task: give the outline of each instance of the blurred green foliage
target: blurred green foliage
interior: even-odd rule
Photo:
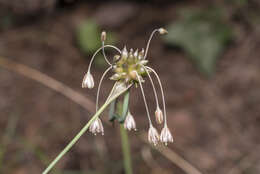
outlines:
[[[233,35],[232,30],[224,21],[224,16],[222,10],[218,9],[183,9],[179,11],[180,19],[172,24],[168,28],[169,34],[165,37],[165,41],[169,44],[181,47],[183,50],[189,54],[191,59],[202,73],[209,77],[215,72],[215,68],[217,60],[222,52],[223,52],[227,42],[231,40]]]
[[[13,21],[13,16],[11,15],[7,15],[0,17],[0,29],[6,29],[10,27],[11,25],[12,27]]]
[[[79,27],[76,34],[77,39],[77,43],[82,52],[88,57],[95,52],[98,48],[102,46],[100,38],[101,34],[101,30],[97,23],[93,20],[92,19],[88,19],[82,23]],[[107,39],[105,44],[115,44],[117,40],[115,34],[110,32],[107,32]],[[95,64],[102,66],[105,64],[105,60],[100,56],[98,56],[95,60]]]

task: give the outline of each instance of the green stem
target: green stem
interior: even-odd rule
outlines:
[[[124,161],[124,165],[125,173],[128,174],[133,174],[131,158],[131,155],[129,141],[127,131],[124,127],[123,124],[120,124],[120,131],[122,147]]]
[[[109,96],[109,98],[103,105],[88,122],[80,131],[71,141],[64,149],[64,150],[60,152],[60,153],[50,164],[43,172],[42,174],[47,174],[55,165],[71,148],[79,139],[88,129],[92,122],[99,117],[99,116],[113,100],[114,100],[127,90],[130,86],[127,88],[126,88],[115,94],[110,98]]]
[[[120,127],[121,143],[123,155],[123,159],[125,172],[127,174],[133,174],[131,158],[130,146],[129,141],[127,130],[124,127],[122,123],[121,122]],[[125,121],[125,117],[126,117],[128,111],[129,95],[129,91],[130,90],[126,91],[123,102],[119,102],[117,106],[117,111],[120,116],[119,121],[121,120],[123,122]]]

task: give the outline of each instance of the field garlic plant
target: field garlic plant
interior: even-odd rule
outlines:
[[[150,36],[145,49],[138,50],[128,49],[125,47],[121,50],[114,46],[105,44],[106,38],[106,32],[102,32],[101,35],[102,46],[96,51],[92,57],[87,71],[82,82],[82,88],[93,88],[95,85],[93,76],[91,73],[91,69],[94,58],[101,50],[105,60],[109,66],[104,72],[98,84],[96,99],[96,111],[93,116],[77,134],[47,167],[41,174],[47,174],[56,164],[72,147],[88,129],[91,132],[95,135],[99,133],[104,134],[104,129],[100,118],[99,117],[110,104],[109,115],[109,120],[113,122],[117,120],[120,123],[124,125],[120,127],[121,134],[121,138],[124,137],[123,150],[126,157],[124,157],[126,173],[131,174],[133,173],[131,167],[130,157],[129,146],[126,142],[125,134],[121,132],[121,130],[137,130],[134,117],[128,108],[130,89],[134,86],[141,89],[143,99],[146,110],[149,125],[148,134],[148,141],[156,146],[160,141],[166,145],[171,142],[173,142],[173,138],[167,124],[166,108],[164,94],[160,78],[156,71],[152,68],[148,66],[147,54],[148,52],[150,43],[152,38],[157,31],[160,34],[167,34],[166,30],[162,28],[154,30]],[[146,76],[150,80],[155,98],[156,104],[155,115],[155,119],[158,124],[165,123],[161,132],[160,135],[152,123],[143,87]],[[113,72],[113,74],[109,79],[115,81],[114,85],[109,95],[103,105],[99,107],[99,94],[102,83],[109,71]],[[163,112],[160,108],[158,96],[151,74],[154,74],[159,84],[162,97]],[[118,52],[110,63],[105,52],[105,48],[113,48]],[[118,104],[120,96],[123,96],[122,107],[122,112],[118,113]]]
[[[156,71],[152,68],[148,66],[149,60],[148,62],[147,55],[151,40],[156,32],[160,34],[167,34],[167,32],[164,28],[160,28],[154,30],[150,36],[147,44],[145,49],[137,50],[139,49],[133,50],[134,49],[127,50],[126,46],[121,50],[113,45],[105,45],[106,36],[106,32],[103,31],[101,34],[101,38],[102,46],[94,54],[91,59],[87,72],[84,77],[82,83],[83,88],[94,88],[94,79],[91,73],[91,69],[93,61],[98,52],[102,51],[104,58],[109,66],[104,72],[102,76],[98,85],[97,95],[96,102],[96,111],[98,111],[99,103],[99,95],[101,86],[103,81],[109,72],[112,71],[113,75],[108,79],[115,81],[116,84],[122,84],[126,86],[133,86],[140,87],[146,110],[149,124],[148,137],[149,142],[155,145],[157,145],[159,141],[167,145],[168,142],[173,142],[173,138],[171,133],[167,125],[167,121],[165,101],[164,94],[161,81]],[[117,120],[125,125],[123,126],[128,130],[136,130],[136,123],[133,116],[130,112],[128,107],[129,93],[130,87],[124,94],[123,111],[123,115],[119,116],[115,113],[116,103],[118,99],[115,99],[110,105],[109,121],[113,121]],[[145,95],[143,87],[144,80],[147,76],[150,81],[153,89],[155,97],[156,104],[155,117],[156,122],[160,124],[164,122],[164,126],[159,136],[158,132],[154,126],[151,120],[150,114]],[[98,117],[90,126],[89,131],[96,135],[98,133],[104,134],[103,126],[101,121]],[[154,74],[159,84],[162,97],[163,112],[160,108],[157,91],[154,84],[151,74]],[[119,53],[114,56],[112,61],[109,61],[107,57],[105,52],[105,48],[111,48],[115,49]],[[113,94],[113,88],[111,92]]]

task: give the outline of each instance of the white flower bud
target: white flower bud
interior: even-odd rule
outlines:
[[[134,119],[131,113],[129,111],[127,115],[127,116],[124,122],[124,128],[130,131],[132,130],[132,129],[136,131],[136,124]]]
[[[163,35],[163,34],[167,34],[169,32],[167,30],[163,28],[160,28],[158,29],[159,33]]]
[[[160,108],[158,106],[155,112],[155,115],[156,121],[159,125],[160,124],[163,122],[163,114]]]
[[[159,139],[159,135],[156,129],[151,125],[150,126],[148,133],[148,141],[153,144],[156,145],[158,144]]]
[[[104,130],[101,120],[98,118],[92,122],[89,128],[89,131],[95,135],[98,133],[102,133],[100,134],[104,135]]]
[[[106,32],[104,31],[102,31],[101,36],[101,40],[103,43],[106,39]]]
[[[90,89],[94,87],[94,81],[93,77],[89,71],[85,74],[85,75],[82,82],[82,88],[90,88]]]
[[[172,142],[171,143],[173,142],[173,138],[171,133],[167,126],[164,126],[164,127],[161,132],[160,137],[160,141],[166,145],[167,145],[168,142]]]

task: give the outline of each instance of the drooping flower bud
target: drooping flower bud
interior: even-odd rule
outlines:
[[[169,32],[167,30],[163,28],[160,28],[158,29],[159,33],[163,35],[163,34],[167,34]]]
[[[89,70],[85,75],[82,82],[82,88],[90,88],[90,89],[94,87],[94,80],[92,75]]]
[[[159,135],[156,129],[151,125],[150,126],[148,133],[148,141],[153,144],[156,145],[158,144],[159,139]]]
[[[89,131],[95,135],[98,133],[102,133],[100,134],[104,135],[104,130],[101,120],[98,118],[92,122],[89,128]]]
[[[131,113],[129,111],[128,113],[124,123],[124,128],[130,131],[132,130],[132,129],[136,131],[136,124],[134,119]]]
[[[163,122],[163,114],[160,108],[158,106],[155,112],[155,115],[156,121],[159,125],[160,124]]]
[[[171,133],[167,126],[164,126],[164,127],[161,132],[160,137],[160,141],[166,145],[167,145],[168,142],[172,142],[171,143],[173,142],[173,138]]]

